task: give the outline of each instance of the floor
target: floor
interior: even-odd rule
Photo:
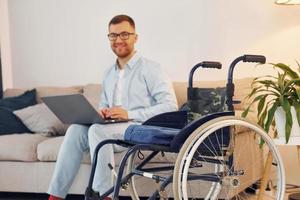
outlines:
[[[46,200],[48,199],[48,195],[46,194],[36,194],[18,193],[0,193],[0,200]],[[68,200],[83,200],[84,198],[84,196],[82,195],[70,195],[65,199]],[[129,200],[130,198],[121,197],[120,200]],[[286,194],[284,200],[288,200],[288,195],[290,194]],[[255,200],[257,196],[253,196],[251,199]]]
[[[48,195],[46,194],[37,194],[19,193],[1,193],[0,191],[0,200],[46,200],[48,199]],[[83,200],[84,198],[84,196],[82,195],[68,195],[66,199],[67,200]],[[122,197],[121,196],[120,200],[130,200],[130,198]]]
[[[0,193],[0,200],[46,200],[48,199],[48,195],[46,194],[37,194],[19,193]],[[82,200],[84,199],[83,195],[70,195],[65,199],[68,200]]]

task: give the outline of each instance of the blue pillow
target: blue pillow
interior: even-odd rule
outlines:
[[[17,133],[32,133],[22,122],[19,118],[15,116],[11,110],[6,108],[0,107],[0,135],[10,134]]]
[[[18,117],[13,114],[13,111],[37,104],[36,97],[36,91],[34,88],[33,90],[27,91],[21,95],[14,97],[10,97],[2,99],[0,99],[0,135],[15,133],[32,133],[22,122]]]
[[[14,97],[9,97],[2,99],[0,99],[0,107],[8,108],[9,109],[14,111],[15,110],[21,109],[25,107],[34,105],[37,103],[36,98],[36,89],[32,89],[34,90],[27,91],[21,95]]]

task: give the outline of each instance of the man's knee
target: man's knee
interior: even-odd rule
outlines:
[[[64,140],[68,142],[74,143],[75,142],[86,143],[87,141],[87,137],[88,127],[83,125],[73,124],[71,125],[70,125],[66,133]]]
[[[99,140],[108,139],[108,137],[106,133],[105,132],[105,125],[98,124],[94,124],[90,126],[88,131],[88,135],[89,139],[93,139],[94,141],[94,139]]]

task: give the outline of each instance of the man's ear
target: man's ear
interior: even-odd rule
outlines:
[[[138,36],[139,35],[135,34],[135,42],[139,41],[138,40]]]

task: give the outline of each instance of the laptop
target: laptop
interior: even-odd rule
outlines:
[[[48,107],[63,123],[68,124],[78,124],[89,125],[97,123],[102,124],[116,123],[132,121],[129,119],[105,119],[101,117],[101,116],[82,94],[73,94],[73,95],[51,96],[46,97],[42,97],[43,101]]]

